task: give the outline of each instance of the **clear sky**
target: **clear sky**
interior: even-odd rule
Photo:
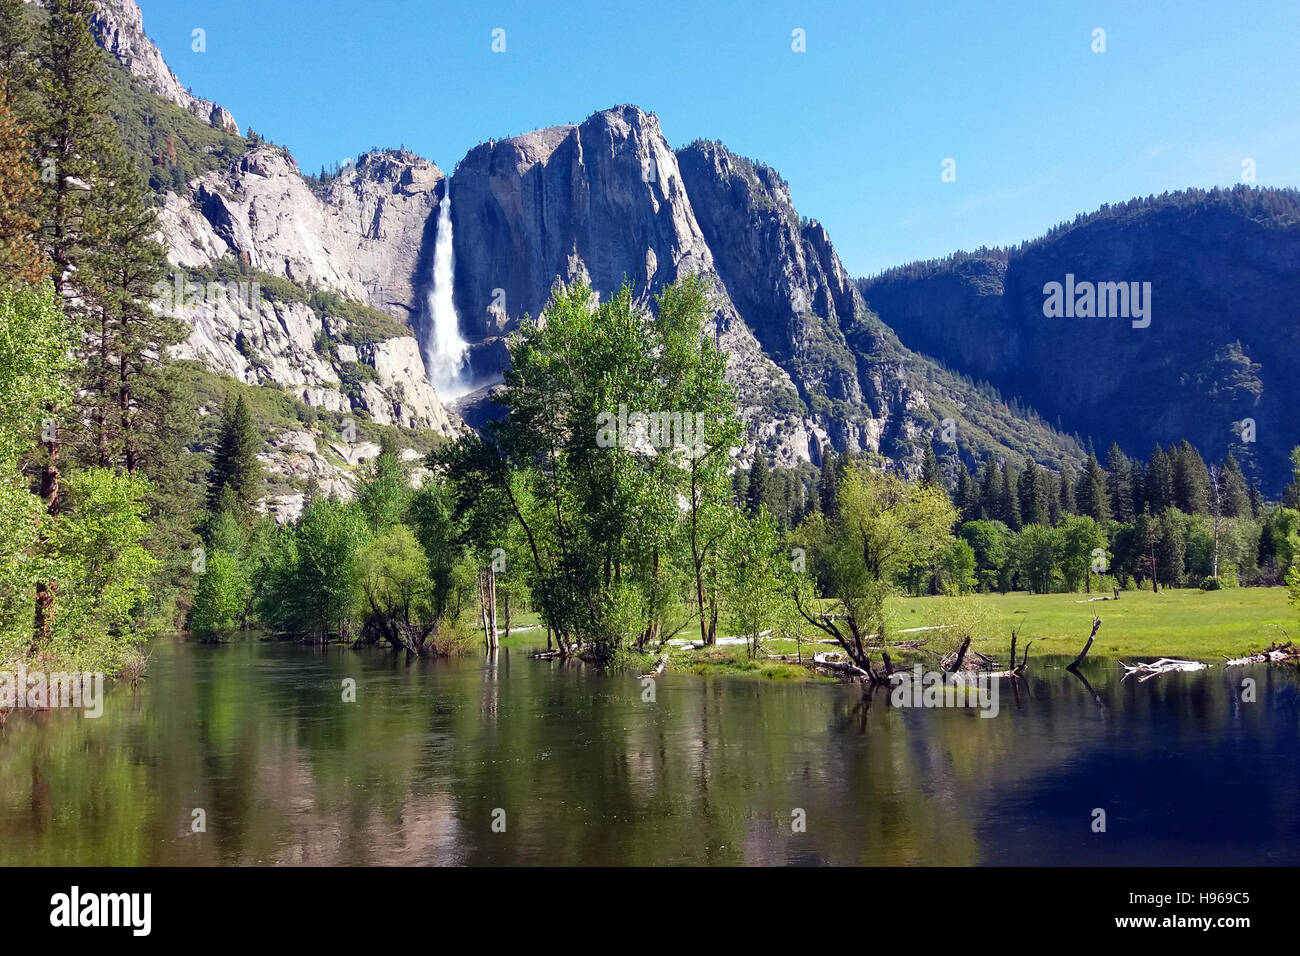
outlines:
[[[997,2],[669,2],[438,2],[434,0],[139,0],[147,31],[185,85],[230,109],[239,122],[290,148],[306,172],[375,147],[405,145],[449,170],[478,142],[581,119],[602,108],[629,102],[656,113],[672,146],[707,137],[776,168],[790,184],[798,211],[825,223],[847,268],[854,276],[964,248],[1018,242],[1100,204],[1190,186],[1230,185],[1241,180],[1243,158],[1253,158],[1259,185],[1300,186],[1300,3],[1290,0],[1079,3],[1032,0]],[[491,52],[493,29],[505,29],[505,53]],[[206,53],[191,51],[195,28],[205,30]],[[792,51],[794,29],[804,30],[807,52]],[[942,182],[942,163],[955,159],[955,182]],[[1105,52],[1092,52],[1095,28],[1105,29]]]

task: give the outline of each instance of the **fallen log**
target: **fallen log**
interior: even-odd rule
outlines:
[[[1085,657],[1094,642],[1095,636],[1099,629],[1102,623],[1100,618],[1094,615],[1094,621],[1090,635],[1086,643],[1083,648],[1075,659],[1066,669],[1072,671],[1076,670]]]
[[[1293,661],[1300,661],[1300,651],[1291,641],[1282,644],[1274,643],[1261,652],[1234,659],[1225,658],[1225,667],[1236,666],[1249,663],[1277,663]]]
[[[833,661],[829,659],[830,654],[824,652],[815,654],[813,660],[814,665],[824,667],[830,670],[864,680],[872,683],[872,675],[867,671],[853,664],[846,662]]]
[[[1119,665],[1125,669],[1124,679],[1134,674],[1140,674],[1145,675],[1139,678],[1140,683],[1158,675],[1174,671],[1185,672],[1204,670],[1210,665],[1203,662],[1175,659],[1162,658],[1154,662],[1132,665],[1128,665],[1120,660]]]

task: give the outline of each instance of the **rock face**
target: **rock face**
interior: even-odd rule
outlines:
[[[843,451],[876,450],[916,468],[922,455],[921,437],[947,414],[963,420],[965,408],[989,404],[966,383],[907,351],[869,312],[819,223],[801,221],[778,174],[707,142],[674,152],[663,138],[657,118],[633,106],[619,106],[595,114],[582,124],[550,128],[473,148],[458,166],[451,187],[456,265],[456,301],[465,331],[478,339],[472,358],[480,380],[498,376],[506,357],[499,340],[525,315],[539,315],[557,283],[587,282],[604,298],[628,280],[642,304],[681,275],[704,275],[716,289],[714,327],[730,357],[728,372],[750,427],[746,457],[761,447],[778,465],[819,459],[827,440]],[[982,422],[963,421],[968,458],[974,448],[1016,449],[1055,464],[1075,452],[1044,429],[1016,431],[985,416]],[[484,414],[466,403],[463,414],[478,421]],[[944,414],[931,404],[929,394],[943,401]]]
[[[712,283],[718,295],[712,330],[731,357],[729,374],[747,408],[776,393],[785,394],[789,408],[799,405],[790,377],[766,356],[727,294],[686,192],[675,154],[664,140],[657,119],[633,106],[620,106],[595,114],[580,125],[555,127],[474,147],[458,165],[451,188],[456,272],[455,302],[466,331],[480,338],[470,357],[479,380],[499,377],[506,356],[499,339],[525,315],[540,315],[557,283],[587,282],[603,299],[629,281],[639,303],[647,307],[662,288],[682,276],[701,275]],[[811,423],[794,414],[783,422],[785,438],[772,450],[777,460],[789,463],[815,454]]]
[[[135,0],[97,0],[98,11],[91,18],[91,27],[100,45],[111,54],[147,89],[174,103],[213,126],[238,135],[239,129],[232,115],[219,105],[197,97],[183,86],[164,60],[160,52],[144,32],[142,14]]]
[[[195,275],[264,274],[292,285],[241,301],[205,295],[185,308],[194,331],[179,353],[242,382],[276,387],[303,405],[338,415],[363,414],[374,422],[453,435],[492,416],[486,400],[508,361],[505,337],[525,315],[540,315],[557,284],[586,281],[604,298],[628,281],[645,308],[664,286],[688,275],[702,276],[715,292],[710,331],[729,355],[728,371],[749,429],[744,459],[761,451],[778,465],[819,459],[825,442],[847,451],[875,450],[916,471],[925,440],[945,417],[958,423],[959,440],[940,456],[1029,455],[1053,465],[1078,454],[1078,446],[980,393],[969,383],[908,350],[869,312],[820,224],[800,219],[778,174],[707,142],[673,151],[654,116],[632,106],[616,106],[575,125],[555,127],[474,147],[458,165],[451,182],[435,164],[405,151],[368,152],[326,184],[307,180],[283,148],[253,142],[239,158],[162,196],[159,224],[172,261]],[[438,205],[450,187],[455,259],[454,296],[479,389],[448,412],[426,380],[415,332],[425,326]],[[101,0],[95,34],[141,84],[199,114],[211,106],[185,92],[144,32],[134,0]],[[379,310],[397,322],[375,330],[350,328],[349,309],[308,291],[328,292]],[[304,464],[308,451],[276,446],[279,465],[321,481],[329,456]]]
[[[253,267],[304,285],[318,285],[385,311],[407,323],[421,315],[418,300],[425,287],[420,278],[425,253],[425,233],[433,228],[431,217],[440,199],[444,174],[436,165],[403,150],[366,153],[331,182],[322,198],[308,186],[293,159],[279,147],[265,145],[252,149],[229,169],[200,176],[190,184],[189,203],[169,202],[163,216],[169,244],[180,262],[202,266],[228,254],[241,257]]]
[[[867,300],[907,343],[1027,401],[1046,415],[1093,439],[1100,450],[1117,441],[1127,454],[1148,457],[1154,445],[1188,438],[1210,461],[1232,451],[1269,494],[1277,492],[1290,477],[1289,451],[1300,439],[1292,398],[1300,361],[1300,193],[1239,187],[1233,190],[1191,191],[1104,208],[1015,251],[994,250],[899,268],[861,284]],[[1078,282],[1150,282],[1150,326],[1138,328],[1125,317],[1045,317],[1045,284],[1066,282],[1067,273]],[[1242,423],[1254,421],[1253,436]]]
[[[325,305],[253,293],[235,281],[213,280],[170,296],[193,330],[177,354],[244,383],[275,387],[309,407],[346,416],[363,414],[372,422],[455,437],[466,429],[460,417],[446,408],[428,381],[413,325],[420,319],[425,236],[444,176],[435,165],[405,152],[368,153],[334,180],[320,197],[308,186],[292,159],[276,146],[257,146],[226,169],[202,175],[188,185],[185,195],[166,194],[158,216],[171,262],[195,271],[238,261],[302,288],[320,288],[383,311],[395,321],[377,337],[352,335],[351,322]],[[354,464],[324,452],[285,451],[273,442],[268,451],[268,472],[282,479],[315,480],[326,493],[350,494]],[[290,493],[275,495],[268,508],[280,520],[291,520],[302,506]]]

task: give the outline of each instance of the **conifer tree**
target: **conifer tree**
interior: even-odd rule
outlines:
[[[1026,457],[1024,470],[1021,472],[1018,484],[1019,507],[1021,519],[1024,524],[1039,524],[1045,526],[1051,526],[1051,515],[1043,471],[1032,458]]]
[[[932,443],[927,441],[924,449],[920,479],[923,485],[934,487],[943,487],[942,476]]]
[[[1144,505],[1154,515],[1158,515],[1174,504],[1172,461],[1157,443],[1149,460],[1146,472],[1143,497]]]
[[[1131,462],[1116,443],[1112,443],[1107,453],[1106,467],[1107,479],[1107,495],[1111,517],[1115,520],[1126,523],[1131,522],[1135,516],[1132,489],[1132,471]]]
[[[1063,468],[1061,473],[1059,485],[1059,506],[1062,517],[1077,513],[1077,504],[1075,492],[1075,483],[1072,474],[1067,470]]]
[[[748,486],[746,494],[746,508],[752,514],[758,514],[760,506],[767,505],[771,511],[769,483],[769,474],[764,455],[761,450],[756,453],[754,462],[750,469]]]
[[[262,470],[257,455],[263,444],[245,400],[242,395],[237,398],[228,396],[223,407],[221,424],[208,481],[208,508],[213,514],[229,511],[242,521],[250,522],[261,494]]]
[[[1188,514],[1206,514],[1210,512],[1209,475],[1207,466],[1199,453],[1185,438],[1172,453],[1173,463],[1173,476],[1174,506]]]
[[[828,442],[823,453],[823,461],[818,488],[818,498],[821,512],[828,517],[835,517],[838,513],[838,488],[841,470],[841,459]]]
[[[1231,517],[1253,517],[1253,512],[1249,491],[1243,474],[1235,457],[1230,452],[1225,460],[1221,476],[1221,481],[1225,515]]]
[[[1078,513],[1091,517],[1100,525],[1109,520],[1109,506],[1107,498],[1106,474],[1098,462],[1095,455],[1090,453],[1083,473],[1080,477],[1075,493]]]
[[[35,286],[49,274],[50,265],[36,241],[38,222],[34,212],[39,191],[36,167],[31,163],[30,144],[26,137],[26,130],[19,123],[6,96],[0,95],[0,277],[5,281]],[[0,80],[0,91],[8,87],[8,80]]]
[[[1001,470],[997,487],[997,517],[1014,531],[1018,531],[1022,526],[1022,520],[1019,505],[1015,491],[1018,481],[1018,474],[1009,462],[1005,462]]]
[[[100,174],[97,161],[115,136],[109,114],[104,58],[91,33],[89,19],[96,9],[93,0],[51,0],[48,25],[48,64],[43,76],[43,98],[49,121],[39,136],[37,151],[50,176],[43,176],[47,251],[53,263],[56,287],[68,302],[74,302],[84,291],[80,283],[85,274],[78,268],[87,250],[86,212]]]

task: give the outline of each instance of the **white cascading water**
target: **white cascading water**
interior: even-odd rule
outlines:
[[[447,183],[439,208],[434,250],[432,283],[427,298],[428,321],[426,325],[425,357],[426,371],[430,382],[443,400],[459,398],[471,390],[467,371],[468,344],[461,336],[458,318],[453,301],[454,268],[452,227],[450,215],[450,191]]]

